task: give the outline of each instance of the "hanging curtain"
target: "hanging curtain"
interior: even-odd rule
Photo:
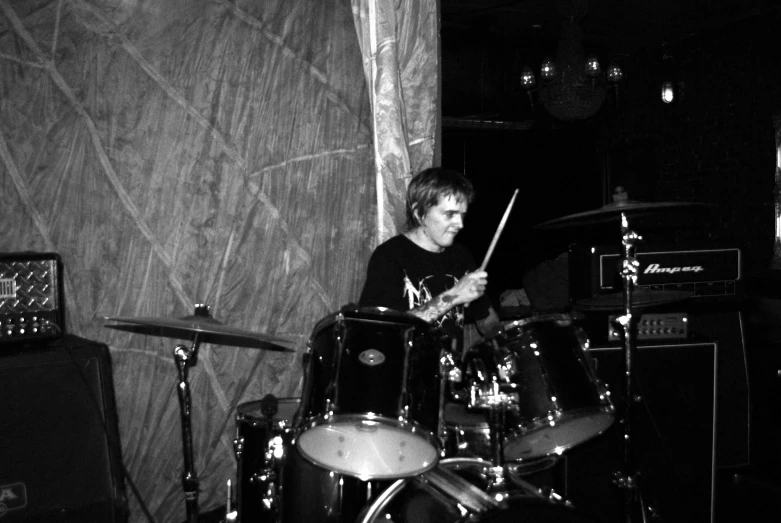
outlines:
[[[132,523],[145,522],[144,506],[158,523],[184,521],[183,464],[174,346],[189,341],[108,330],[103,316],[176,318],[192,314],[195,303],[210,304],[212,315],[227,326],[287,338],[293,352],[274,352],[223,345],[202,344],[196,365],[190,369],[194,455],[202,512],[225,504],[226,480],[236,477],[234,446],[237,406],[272,393],[281,398],[300,396],[306,343],[318,321],[358,297],[375,233],[371,111],[350,4],[347,0],[0,0],[0,251],[54,251],[61,254],[65,268],[65,299],[69,333],[108,344],[111,352],[122,456],[139,496],[128,490]]]
[[[404,223],[406,186],[410,178],[419,171],[432,165],[434,160],[439,113],[439,50],[437,1],[430,0],[352,0],[354,17],[363,59],[364,73],[370,88],[374,153],[374,174],[376,178],[377,217],[376,244],[394,236]]]

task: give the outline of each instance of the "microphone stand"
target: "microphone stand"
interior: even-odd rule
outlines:
[[[624,429],[622,443],[622,470],[614,473],[614,482],[624,493],[624,516],[627,523],[635,521],[635,505],[639,508],[642,523],[647,523],[651,517],[661,520],[653,509],[646,504],[640,484],[640,474],[636,467],[633,435],[634,413],[634,405],[642,399],[634,394],[634,368],[636,353],[636,320],[632,312],[632,296],[637,277],[639,263],[635,257],[635,244],[643,238],[630,229],[626,214],[621,212],[621,229],[624,254],[621,273],[624,285],[623,299],[624,303],[624,315],[617,319],[624,331],[624,403],[621,413],[620,423]]]

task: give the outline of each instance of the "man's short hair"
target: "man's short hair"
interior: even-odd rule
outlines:
[[[456,171],[440,167],[432,167],[422,171],[410,181],[407,191],[406,214],[406,224],[407,230],[411,230],[420,225],[420,221],[417,216],[425,216],[428,211],[439,203],[440,199],[452,196],[459,202],[464,201],[469,205],[473,201],[475,194],[472,184],[465,176]]]

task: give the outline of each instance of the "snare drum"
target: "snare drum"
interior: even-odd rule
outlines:
[[[237,463],[237,510],[240,522],[272,523],[277,521],[276,517],[280,503],[279,494],[280,480],[285,460],[290,449],[295,432],[291,424],[300,405],[300,399],[279,399],[277,405],[277,413],[272,416],[269,429],[269,418],[263,413],[261,401],[252,401],[238,405],[236,417],[236,437],[234,441],[234,450]]]
[[[295,443],[302,456],[322,468],[364,479],[390,479],[417,475],[435,466],[439,453],[439,443],[436,436],[439,412],[440,370],[439,363],[439,343],[427,323],[412,315],[381,308],[365,308],[336,313],[320,321],[314,329],[309,345],[301,429]]]
[[[465,381],[470,389],[469,407],[480,409],[503,408],[508,413],[507,420],[513,420],[514,426],[505,427],[504,455],[510,460],[525,460],[556,455],[605,431],[614,421],[614,409],[605,386],[598,380],[586,348],[588,343],[585,333],[575,327],[570,316],[563,314],[552,314],[515,321],[506,326],[504,332],[482,343],[467,353],[464,362]]]
[[[497,430],[491,426],[488,414],[484,409],[480,410],[469,409],[465,404],[452,402],[445,404],[443,417],[445,422],[446,434],[444,445],[444,454],[448,459],[459,458],[473,458],[481,460],[486,463],[491,463],[494,459],[492,444],[492,432]],[[531,458],[523,460],[508,456],[506,451],[503,458],[506,471],[511,481],[517,477],[536,473],[553,467],[559,459],[558,455],[545,456],[537,458]],[[510,426],[517,425],[517,417],[512,412],[508,412],[505,419],[505,424]],[[505,437],[501,443],[504,448],[509,444]]]

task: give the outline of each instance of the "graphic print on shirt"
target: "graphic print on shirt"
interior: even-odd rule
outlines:
[[[403,295],[408,301],[409,310],[422,306],[433,298],[433,296],[425,281],[429,279],[433,276],[428,276],[420,280],[419,284],[416,288],[405,272],[404,280]],[[463,326],[464,322],[464,317],[463,306],[460,305],[453,308],[435,321],[434,325],[439,327],[446,321],[452,321],[458,326]],[[452,278],[453,284],[448,289],[455,285],[458,279],[447,273],[446,278]]]

